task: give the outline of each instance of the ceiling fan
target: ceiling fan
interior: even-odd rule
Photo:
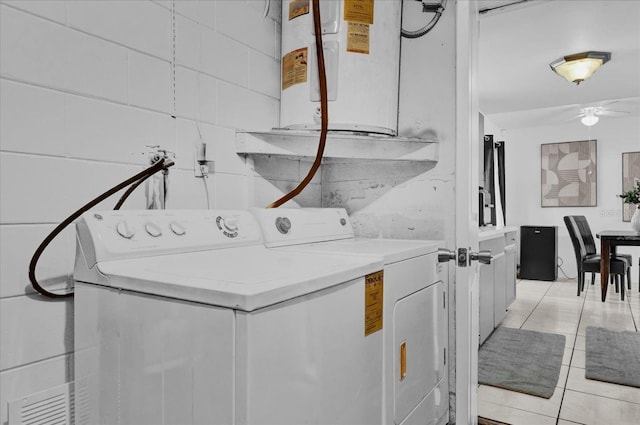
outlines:
[[[611,101],[582,107],[577,115],[571,119],[580,119],[583,124],[587,126],[594,126],[599,120],[599,116],[623,116],[630,113],[627,111],[621,111],[609,109],[609,105],[616,103],[620,103],[618,100]]]
[[[521,111],[499,113],[488,115],[490,121],[502,126],[504,129],[515,128],[533,127],[544,125],[563,125],[576,120],[581,120],[587,116],[587,108],[595,108],[589,111],[589,115],[593,114],[598,120],[602,117],[633,118],[640,119],[640,97],[629,97],[591,102],[561,105]]]

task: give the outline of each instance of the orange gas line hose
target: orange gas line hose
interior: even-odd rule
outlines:
[[[328,127],[328,114],[327,87],[325,66],[322,41],[322,31],[320,23],[320,13],[319,0],[312,0],[315,35],[316,54],[317,60],[320,90],[321,110],[321,130],[318,148],[315,160],[305,178],[290,192],[267,206],[266,208],[276,208],[300,194],[312,179],[320,166],[325,147]]]

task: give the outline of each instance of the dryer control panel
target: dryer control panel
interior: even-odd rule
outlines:
[[[345,239],[349,239],[354,237],[353,229],[346,210],[341,208],[285,208],[263,209],[254,208],[250,211],[256,216],[262,229],[266,247],[272,247],[285,246]]]
[[[230,210],[109,210],[85,212],[76,224],[77,239],[80,249],[89,265],[104,261],[197,251],[251,245],[258,245],[262,243],[261,232],[256,219],[248,211]]]

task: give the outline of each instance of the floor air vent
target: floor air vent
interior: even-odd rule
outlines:
[[[73,425],[73,416],[72,412],[73,400],[73,383],[68,383],[63,385],[30,395],[14,401],[9,402],[8,409],[8,425]]]

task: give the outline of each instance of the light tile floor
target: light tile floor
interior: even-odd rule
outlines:
[[[607,383],[585,379],[585,330],[587,326],[595,325],[617,330],[638,330],[640,326],[640,295],[637,281],[633,280],[632,288],[623,302],[610,284],[605,304],[600,301],[599,275],[594,286],[587,284],[588,288],[578,298],[576,280],[559,280],[554,282],[519,280],[517,284],[517,298],[510,307],[500,326],[564,334],[566,338],[565,351],[558,384],[552,398],[546,399],[480,384],[478,394],[478,415],[484,417],[515,425],[571,425],[580,424],[607,425],[640,424],[640,388]]]

